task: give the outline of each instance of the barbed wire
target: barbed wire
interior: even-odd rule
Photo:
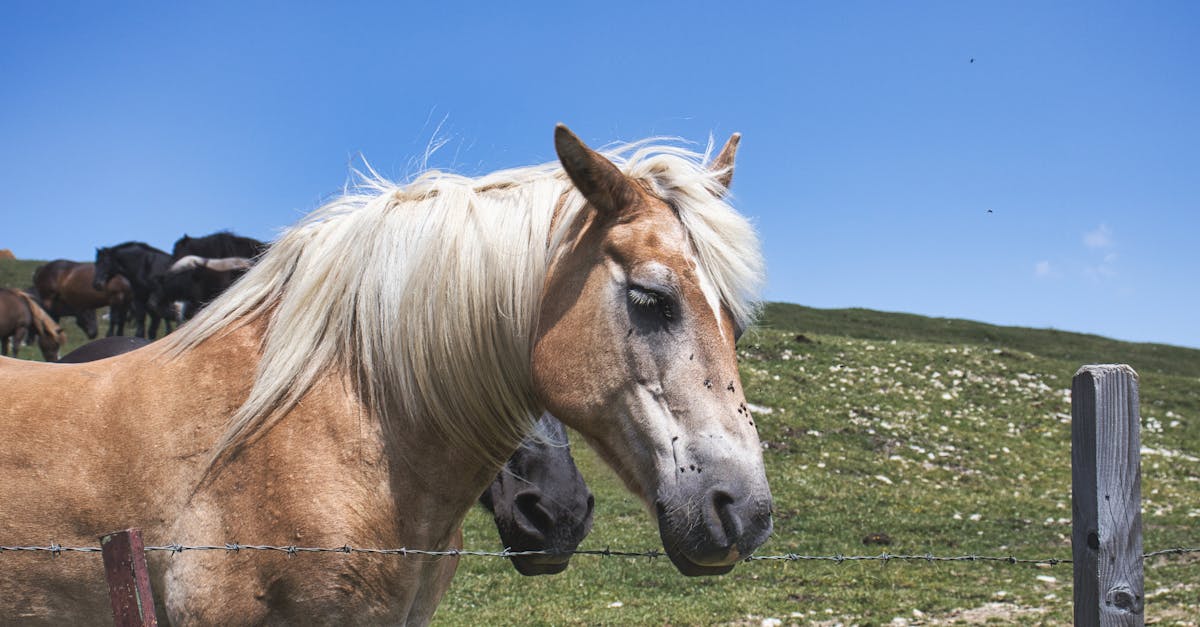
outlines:
[[[291,557],[304,553],[333,553],[411,556],[454,557],[465,556],[507,558],[511,557],[581,555],[654,559],[666,556],[665,552],[657,550],[635,551],[606,549],[546,550],[515,551],[507,548],[500,551],[457,549],[435,550],[403,548],[368,548],[345,545],[337,547],[306,547],[290,545],[252,545],[236,543],[227,543],[222,545],[192,545],[172,544],[144,547],[145,552],[168,552],[174,554],[195,551],[221,551],[234,554],[246,551],[281,552]],[[966,555],[944,556],[930,554],[892,554],[885,552],[877,555],[807,555],[791,553],[776,555],[753,555],[743,558],[744,562],[767,561],[821,561],[838,563],[878,561],[883,562],[982,562],[1050,566],[1073,563],[1073,559],[1059,558],[1020,558],[1012,556]],[[44,546],[0,546],[0,554],[8,552],[44,552],[56,557],[64,553],[99,553],[103,550],[97,546],[65,546],[51,543]],[[1174,547],[1143,553],[1142,559],[1173,555],[1200,554],[1200,548]]]

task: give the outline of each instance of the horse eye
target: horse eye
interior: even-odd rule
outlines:
[[[650,311],[656,311],[664,318],[669,320],[674,318],[674,309],[670,297],[661,292],[640,286],[631,286],[628,290],[628,297],[631,304],[638,308]]]

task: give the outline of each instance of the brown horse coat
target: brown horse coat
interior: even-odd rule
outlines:
[[[91,262],[76,262],[60,259],[38,267],[34,274],[34,284],[43,308],[57,319],[63,316],[75,316],[90,339],[97,335],[94,326],[95,308],[110,307],[110,324],[108,335],[123,334],[124,316],[132,302],[132,288],[126,277],[115,275],[107,281],[103,290],[93,288],[95,265]],[[91,329],[79,317],[90,316],[93,320]]]
[[[24,344],[27,335],[33,331],[33,319],[29,308],[14,289],[0,289],[0,355],[8,355],[11,340],[12,352],[13,357],[19,356],[20,347]]]
[[[34,298],[23,292],[7,288],[0,288],[0,344],[3,348],[2,354],[7,355],[9,340],[12,339],[12,353],[14,357],[18,356],[21,345],[29,335],[36,335],[44,358],[51,362],[57,360],[59,348],[66,343],[66,335],[59,326],[40,306]]]

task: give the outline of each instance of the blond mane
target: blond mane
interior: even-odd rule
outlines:
[[[427,170],[403,186],[372,175],[285,232],[240,281],[165,341],[176,356],[241,322],[267,315],[269,321],[253,388],[215,448],[214,462],[260,436],[299,401],[319,377],[333,374],[356,383],[367,405],[393,436],[401,438],[407,424],[423,421],[442,431],[449,446],[461,446],[497,461],[507,457],[541,410],[532,389],[530,355],[544,281],[553,256],[586,204],[556,162],[472,177]],[[749,222],[719,198],[725,193],[717,174],[704,167],[711,149],[700,155],[675,145],[646,141],[615,146],[604,152],[629,177],[640,181],[677,210],[701,264],[739,325],[748,326],[756,315],[763,265],[756,235]]]
[[[18,290],[13,291],[25,300],[30,310],[37,333],[45,337],[51,337],[60,347],[65,345],[67,340],[66,334],[62,329],[44,309],[36,299],[25,293]]]

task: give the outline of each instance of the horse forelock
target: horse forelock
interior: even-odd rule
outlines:
[[[253,387],[213,452],[214,462],[257,437],[295,406],[319,377],[333,374],[355,384],[363,401],[396,438],[414,423],[430,425],[443,433],[448,443],[497,462],[508,456],[541,411],[532,388],[530,356],[546,271],[587,204],[555,162],[472,178],[436,171],[424,172],[406,185],[396,185],[373,174],[284,233],[238,283],[164,341],[175,356],[245,320],[266,314],[269,319]],[[617,146],[606,153],[629,177],[642,181],[676,209],[702,263],[737,322],[746,324],[753,317],[762,264],[755,234],[749,223],[718,197],[725,191],[703,162],[705,156],[670,145],[646,142]]]

